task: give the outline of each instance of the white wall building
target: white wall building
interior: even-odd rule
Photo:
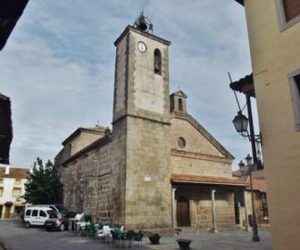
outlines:
[[[28,173],[31,170],[28,168],[13,168],[8,165],[0,165],[0,219],[9,218],[14,216],[21,211],[24,206],[25,200],[21,197],[25,192],[25,187],[24,185],[27,180],[26,178]]]

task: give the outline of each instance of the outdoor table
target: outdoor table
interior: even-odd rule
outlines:
[[[76,222],[78,222],[78,219],[74,218],[69,218],[69,222],[68,229],[70,231],[75,231],[76,229]]]

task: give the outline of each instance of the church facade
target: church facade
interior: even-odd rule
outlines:
[[[187,112],[187,97],[182,90],[169,95],[169,65],[168,50],[170,42],[153,34],[147,23],[142,22],[144,17],[140,16],[139,23],[127,27],[115,42],[116,54],[112,130],[101,126],[90,128],[79,128],[63,142],[63,150],[56,156],[55,165],[60,173],[63,186],[63,203],[70,210],[91,214],[95,220],[124,224],[127,229],[160,229],[180,227],[191,227],[216,231],[220,229],[234,227],[236,219],[234,200],[234,194],[244,189],[247,184],[232,177],[231,164],[234,158],[215,138]]]

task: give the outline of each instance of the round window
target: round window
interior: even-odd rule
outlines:
[[[178,140],[178,145],[180,148],[184,148],[186,145],[186,141],[183,137],[179,137]]]

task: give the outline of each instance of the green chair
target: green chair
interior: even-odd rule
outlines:
[[[144,232],[141,230],[139,230],[136,234],[135,232],[134,239],[134,244],[136,243],[138,245],[142,246],[142,241],[144,236]]]

